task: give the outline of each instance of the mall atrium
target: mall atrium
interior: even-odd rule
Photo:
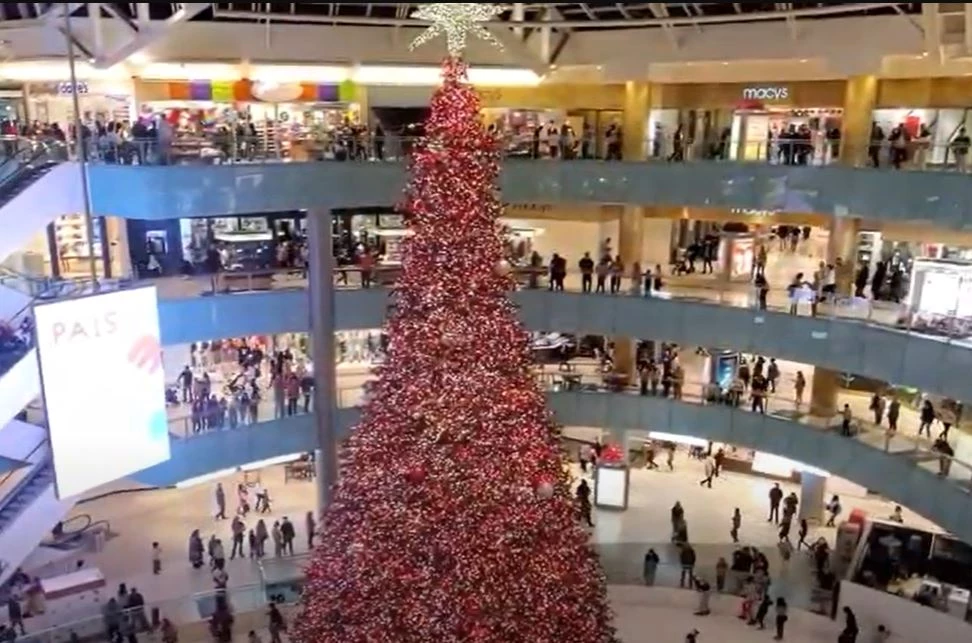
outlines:
[[[300,643],[747,641],[972,641],[972,420],[963,403],[972,399],[972,3],[309,3],[3,3],[0,8],[0,595],[0,641],[293,641]]]

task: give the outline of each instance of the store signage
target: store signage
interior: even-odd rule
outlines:
[[[743,89],[743,99],[748,100],[784,100],[789,98],[789,92],[788,87],[774,87],[748,87]]]
[[[78,95],[89,94],[89,88],[87,83],[83,81],[78,82],[73,84],[68,81],[57,83],[57,93],[63,95],[69,95],[73,94],[75,90]]]
[[[781,211],[775,210],[762,210],[754,209],[731,208],[729,213],[748,217],[772,217],[778,214]]]
[[[550,204],[522,203],[507,203],[506,208],[508,214],[511,210],[523,213],[549,213],[554,210],[554,206]]]

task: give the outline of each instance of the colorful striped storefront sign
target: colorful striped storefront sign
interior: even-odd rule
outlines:
[[[215,101],[213,102],[260,101],[251,93],[252,82],[248,80],[234,81],[202,81],[146,82],[140,83],[140,95],[145,96],[145,100]],[[352,80],[339,83],[300,83],[301,92],[298,102],[345,103],[359,102],[359,87]]]

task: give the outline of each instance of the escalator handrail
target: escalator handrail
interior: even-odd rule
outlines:
[[[0,500],[0,510],[11,500],[27,485],[37,477],[51,459],[49,453],[45,458],[33,464],[34,470],[29,474],[25,476],[7,493]],[[36,453],[42,448],[48,445],[48,439],[45,438],[39,442],[23,460],[27,461],[30,457]],[[2,478],[0,478],[0,489],[13,475],[16,469],[9,472]],[[4,526],[0,525],[0,533],[3,533]]]
[[[17,180],[27,172],[33,169],[34,164],[46,157],[50,156],[52,147],[47,143],[42,141],[32,141],[30,146],[24,149],[18,151],[12,156],[7,158],[3,165],[0,165],[0,169],[8,163],[15,161],[19,162],[20,166],[0,181],[0,191],[5,186],[10,183]]]

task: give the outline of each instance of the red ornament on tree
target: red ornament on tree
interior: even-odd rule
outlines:
[[[624,453],[619,445],[612,443],[604,447],[601,454],[601,462],[609,464],[616,464],[623,463],[624,459]]]
[[[419,484],[425,481],[427,476],[425,468],[420,467],[413,467],[407,471],[405,475],[406,481],[412,484]]]
[[[554,496],[554,483],[548,478],[543,477],[539,480],[536,486],[536,495],[542,499],[548,499]]]

